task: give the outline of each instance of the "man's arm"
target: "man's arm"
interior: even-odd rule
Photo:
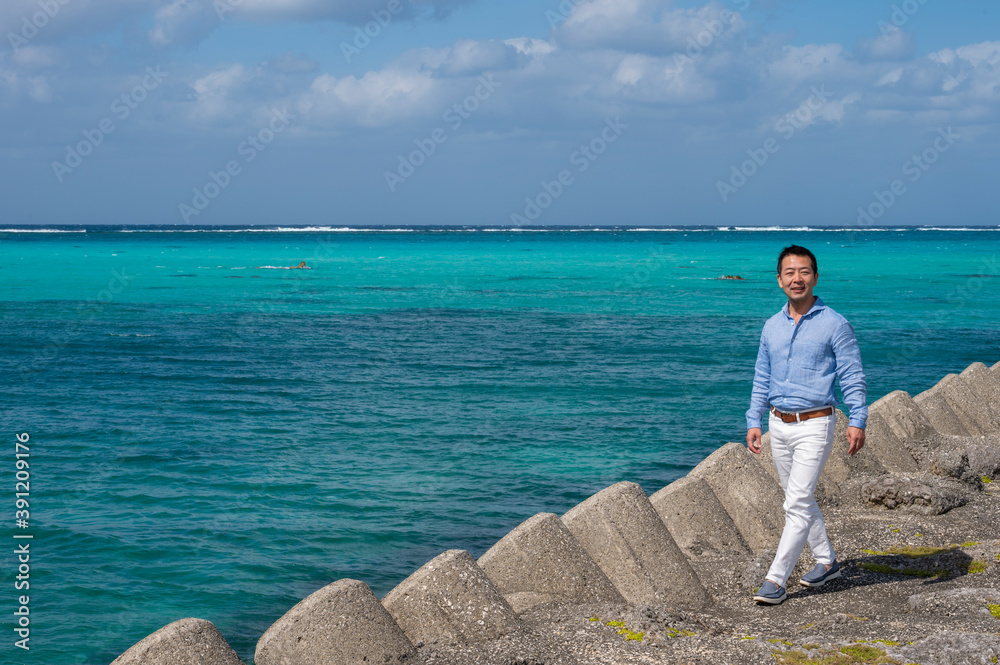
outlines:
[[[750,409],[746,412],[747,428],[747,444],[750,451],[758,455],[761,451],[760,446],[763,414],[767,411],[770,379],[770,359],[766,336],[762,331],[755,368]]]
[[[849,447],[849,454],[853,456],[864,446],[866,421],[868,416],[867,401],[867,385],[861,362],[860,351],[853,329],[850,324],[845,321],[840,327],[834,337],[832,345],[836,361],[836,369],[845,403],[849,408],[849,426],[847,432]]]

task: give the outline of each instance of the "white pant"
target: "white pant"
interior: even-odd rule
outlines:
[[[817,563],[832,564],[835,557],[825,529],[825,523],[815,498],[815,492],[818,480],[832,449],[836,421],[834,415],[814,418],[801,422],[786,423],[772,414],[769,419],[770,440],[773,458],[785,496],[785,524],[774,561],[766,577],[782,586],[786,583],[807,542]]]

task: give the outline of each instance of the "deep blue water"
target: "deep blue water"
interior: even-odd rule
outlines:
[[[725,441],[741,440],[760,327],[784,302],[773,276],[780,247],[793,242],[811,247],[821,262],[817,294],[852,321],[861,345],[872,400],[897,388],[916,393],[974,361],[1000,361],[999,232],[994,231],[481,231],[435,230],[281,233],[183,232],[88,233],[0,233],[3,389],[8,485],[13,485],[14,433],[31,434],[31,652],[14,650],[9,612],[0,649],[5,663],[107,663],[132,644],[170,621],[191,615],[212,621],[248,663],[261,632],[305,595],[341,577],[362,579],[381,595],[443,549],[463,548],[478,556],[514,526],[538,511],[563,512],[608,484],[632,479],[651,493],[677,478]],[[3,576],[11,578],[17,566],[6,545]],[[304,259],[311,270],[258,268],[295,265]]]

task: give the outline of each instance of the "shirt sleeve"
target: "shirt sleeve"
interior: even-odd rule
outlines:
[[[768,400],[770,381],[770,358],[766,335],[762,331],[755,369],[750,408],[746,413],[747,429],[756,428],[762,428],[762,419],[768,408]]]
[[[833,343],[833,350],[836,362],[836,369],[845,403],[849,408],[849,426],[865,429],[868,414],[867,401],[867,384],[862,366],[859,347],[852,326],[845,321],[834,336]]]

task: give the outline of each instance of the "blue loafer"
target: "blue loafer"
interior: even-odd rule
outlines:
[[[835,560],[829,570],[824,564],[817,564],[813,570],[800,578],[799,583],[804,586],[811,587],[822,587],[826,582],[843,577],[838,564]]]
[[[785,602],[786,596],[785,588],[778,586],[770,580],[765,580],[761,587],[754,596],[753,600],[760,603],[775,605]]]

